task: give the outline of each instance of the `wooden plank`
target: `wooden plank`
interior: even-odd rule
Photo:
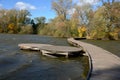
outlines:
[[[43,44],[31,43],[21,43],[23,44],[19,44],[17,45],[21,48],[19,49],[30,50],[41,50],[39,49],[43,46],[53,46],[49,44]]]
[[[115,55],[110,52],[103,49],[94,45],[80,41],[76,40],[72,38],[69,38],[68,41],[69,42],[73,44],[77,44],[83,47],[84,49],[88,54],[88,56],[91,60],[90,59],[90,64],[92,64],[91,67],[91,71],[90,69],[91,73],[88,75],[88,79],[90,76],[90,80],[120,80],[120,75],[119,77],[120,73],[120,57],[119,57]]]
[[[41,50],[43,56],[44,55],[52,58],[57,58],[54,56],[50,55],[51,52],[43,50]]]
[[[47,56],[52,58],[56,58],[58,57],[45,53],[42,55]]]
[[[63,53],[62,52],[64,53],[67,52],[77,52],[82,50],[82,48],[73,47],[67,46],[42,46],[41,49],[44,50],[50,51],[54,53],[59,52]]]
[[[30,43],[24,43],[17,45],[21,48],[19,49],[27,49],[40,50],[44,50],[49,51],[54,53],[57,52],[75,52],[80,51],[83,49],[81,48],[74,47],[66,46],[56,46],[48,44],[44,44]]]
[[[82,51],[82,48],[73,47],[67,46],[56,46],[47,44],[43,44],[31,43],[23,43],[18,45],[20,48],[21,49],[30,50],[34,50],[38,51],[38,50],[42,52],[43,55],[49,55],[47,54],[52,55],[65,55],[67,57],[70,55],[68,54],[73,54],[71,55],[75,54],[76,56],[76,52],[80,54],[84,54],[79,52]]]

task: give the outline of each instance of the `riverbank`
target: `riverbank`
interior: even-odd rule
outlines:
[[[91,68],[92,69],[91,74],[90,80],[120,80],[120,75],[119,77],[120,71],[119,73],[120,69],[120,58],[115,55],[114,55],[111,53],[101,48],[94,45],[93,45],[83,42],[72,39],[74,38],[69,38],[71,39],[68,39],[68,43],[69,42],[78,46],[78,45],[82,46],[84,50],[90,54],[91,60],[92,65]]]

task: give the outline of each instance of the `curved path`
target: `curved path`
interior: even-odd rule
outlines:
[[[92,45],[88,43],[83,42],[76,40],[72,39],[74,38],[69,38],[68,41],[70,43],[74,44],[74,45],[83,47],[83,49],[89,53],[92,60],[91,59],[92,67],[92,68],[90,80],[120,80],[120,58],[113,54],[99,47]]]

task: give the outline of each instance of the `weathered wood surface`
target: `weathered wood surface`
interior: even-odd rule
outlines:
[[[41,51],[43,55],[51,54],[49,55],[54,54],[65,55],[67,58],[69,54],[70,56],[72,54],[73,56],[73,54],[77,55],[75,54],[79,55],[78,54],[82,55],[84,53],[79,52],[82,51],[82,48],[73,47],[67,46],[58,46],[46,44],[39,44],[35,43],[37,44],[33,43],[24,43],[17,45],[21,48],[20,49],[30,50],[34,50]]]
[[[44,46],[53,46],[48,44],[43,44],[31,43],[22,43],[17,45],[21,48],[19,49],[30,50],[39,50]]]
[[[83,47],[85,51],[89,53],[91,58],[93,59],[91,60],[92,66],[92,70],[90,80],[120,80],[120,75],[119,77],[120,73],[120,58],[117,56],[113,54],[112,53],[105,50],[101,48],[91,44],[83,42],[76,40],[72,39],[74,38],[69,38],[68,41],[69,42],[77,46],[78,46],[78,45]]]
[[[49,51],[52,51],[53,53],[56,52],[77,52],[83,50],[80,48],[73,47],[65,46],[43,46],[41,49]]]
[[[48,44],[42,44],[28,43],[23,43],[18,45],[21,49],[34,49],[32,50],[36,49],[37,51],[37,49],[42,50],[40,49],[54,52],[74,52],[81,51],[83,49],[74,47],[64,46],[56,46]]]

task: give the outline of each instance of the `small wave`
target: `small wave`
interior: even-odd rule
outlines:
[[[27,62],[29,63],[25,63],[21,65],[21,64],[16,66],[16,67],[13,68],[2,74],[0,74],[0,80],[6,80],[12,75],[20,71],[21,70],[23,70],[31,66],[31,62]]]

